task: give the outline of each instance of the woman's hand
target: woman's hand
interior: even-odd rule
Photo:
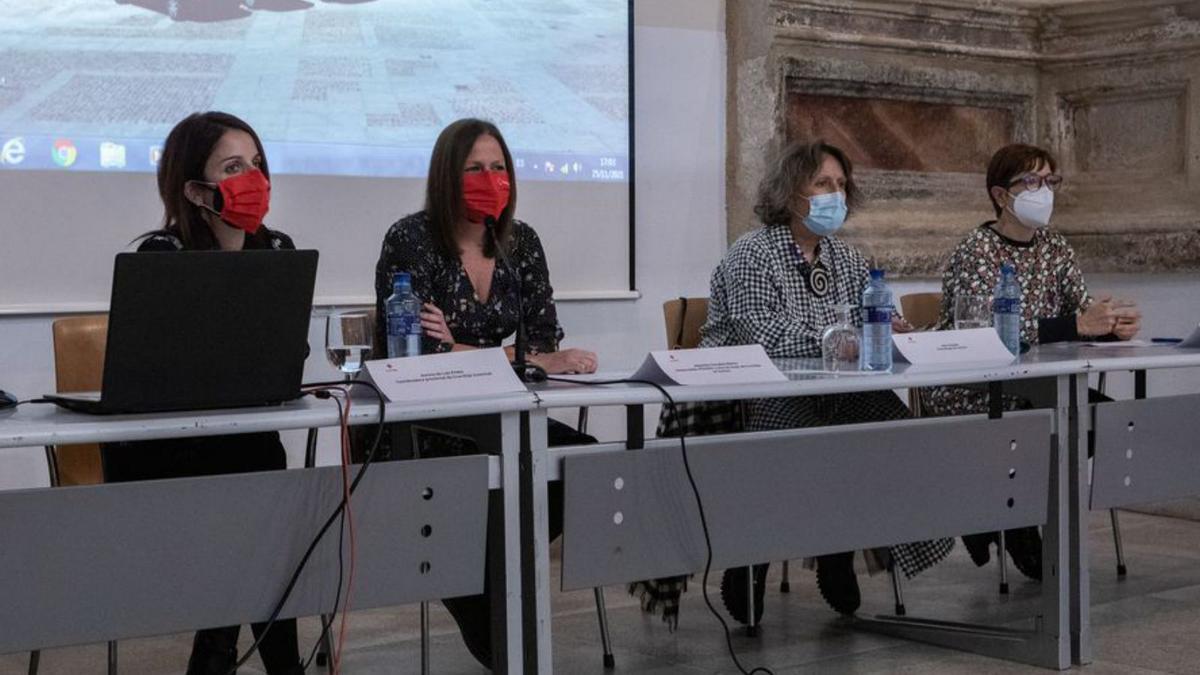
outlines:
[[[530,362],[541,367],[549,374],[593,373],[597,367],[597,358],[595,353],[580,349],[566,349],[563,350],[532,355],[526,359]]]
[[[433,303],[424,303],[420,315],[422,328],[425,335],[453,347],[456,342],[446,322],[443,312]]]
[[[1117,300],[1112,307],[1116,318],[1116,324],[1112,332],[1119,340],[1131,340],[1140,330],[1142,313],[1136,308],[1136,303],[1128,300]]]
[[[1077,331],[1080,336],[1093,337],[1108,335],[1114,332],[1118,319],[1117,314],[1114,310],[1111,296],[1105,296],[1096,300],[1083,312],[1076,316]]]
[[[911,332],[915,330],[911,324],[903,317],[897,313],[893,312],[891,320],[892,328],[893,333],[899,334]]]

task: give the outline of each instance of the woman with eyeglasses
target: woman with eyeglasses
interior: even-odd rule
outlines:
[[[944,271],[941,309],[938,329],[953,329],[955,298],[966,295],[990,297],[999,280],[1001,265],[1013,264],[1022,290],[1020,336],[1023,343],[1036,344],[1080,340],[1129,340],[1139,332],[1141,315],[1132,302],[1090,296],[1073,250],[1063,235],[1049,228],[1056,195],[1063,183],[1055,158],[1043,148],[1014,143],[997,150],[989,164],[985,183],[996,217],[978,226],[955,248]],[[959,387],[939,387],[923,391],[923,409],[930,415],[978,414],[987,411],[987,392]],[[1041,541],[1036,527],[1007,531],[1005,545],[1017,568],[1029,578],[1041,579]],[[962,537],[974,562],[981,567],[989,561],[991,543],[998,543],[997,532]],[[1005,406],[1010,409],[1029,407],[1029,403],[1017,397],[1006,397]]]

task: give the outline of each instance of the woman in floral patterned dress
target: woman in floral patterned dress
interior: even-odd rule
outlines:
[[[1053,211],[1054,197],[1062,183],[1055,158],[1044,149],[1015,143],[998,150],[990,161],[987,174],[987,191],[997,218],[975,228],[953,251],[943,275],[942,301],[938,329],[953,329],[954,299],[964,295],[990,297],[999,279],[1002,264],[1012,264],[1021,286],[1021,342],[1031,344],[1079,340],[1129,340],[1140,329],[1140,314],[1130,302],[1090,296],[1073,250],[1062,234],[1048,228]],[[923,391],[923,407],[928,415],[978,414],[987,411],[987,392],[961,387],[938,387]],[[1006,547],[1019,570],[1030,578],[1041,579],[1041,542],[1036,526],[1006,532]],[[990,559],[990,544],[999,542],[996,532],[962,537],[975,563],[981,566]],[[1010,409],[1029,407],[1028,401],[1006,396],[1004,405]]]

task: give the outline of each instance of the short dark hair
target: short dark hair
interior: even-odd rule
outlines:
[[[993,187],[1003,187],[1006,191],[1017,177],[1031,171],[1037,171],[1043,166],[1048,166],[1052,172],[1057,170],[1057,162],[1049,151],[1035,146],[1024,144],[1011,144],[1001,148],[994,153],[988,165],[986,180],[987,193],[998,218],[1003,210],[996,201],[991,191]]]
[[[433,239],[443,254],[457,256],[459,252],[453,229],[465,214],[463,191],[463,174],[466,161],[477,139],[482,136],[492,136],[501,146],[510,185],[509,202],[496,222],[495,231],[501,247],[508,244],[517,198],[517,186],[511,153],[499,129],[491,122],[473,118],[454,121],[440,133],[433,148],[427,179],[425,209],[433,230]],[[489,237],[484,244],[484,256],[494,257],[497,251]]]
[[[759,184],[754,212],[764,225],[790,225],[792,218],[790,206],[792,198],[799,187],[808,184],[819,171],[825,156],[831,156],[839,162],[846,177],[845,192],[849,215],[862,203],[861,193],[854,179],[852,162],[842,150],[821,140],[811,142],[795,142],[790,144],[769,162],[766,174]]]
[[[253,129],[243,120],[229,113],[214,111],[193,113],[175,125],[168,135],[163,147],[157,173],[158,190],[164,207],[163,230],[178,236],[186,249],[195,250],[215,249],[219,246],[202,214],[202,210],[186,197],[184,187],[190,181],[209,182],[204,173],[205,165],[224,134],[232,130],[240,130],[250,135],[262,160],[259,168],[269,180],[270,173],[261,141]],[[247,239],[265,243],[269,237],[267,229],[262,227],[254,234],[246,234]]]

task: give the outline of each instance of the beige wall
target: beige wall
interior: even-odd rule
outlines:
[[[982,180],[987,158],[1001,144],[1017,141],[1045,146],[1058,156],[1068,183],[1057,199],[1054,226],[1068,235],[1088,269],[1099,271],[1200,270],[1200,0],[1068,0],[930,0],[748,0],[727,5],[729,43],[728,166],[730,239],[753,227],[752,200],[767,155],[791,137],[823,136],[849,151],[871,202],[847,227],[847,234],[894,272],[912,275],[937,274],[945,254],[966,231],[992,215]]]

